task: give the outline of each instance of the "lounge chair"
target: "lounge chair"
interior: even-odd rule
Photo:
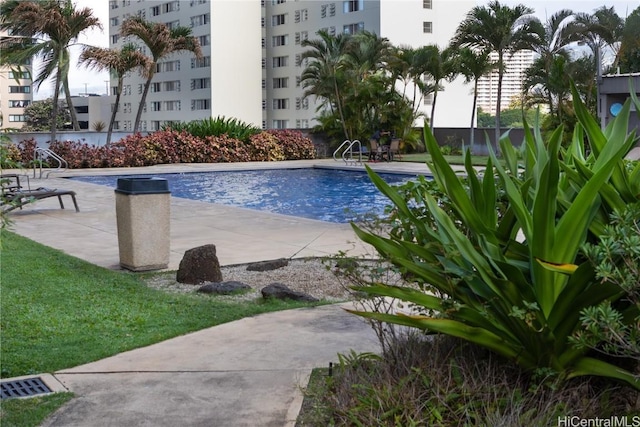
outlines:
[[[5,213],[18,208],[22,209],[23,206],[32,202],[52,197],[57,197],[61,208],[64,209],[62,196],[66,195],[70,196],[73,202],[76,212],[79,212],[79,209],[76,198],[76,192],[69,190],[64,190],[52,189],[41,187],[34,190],[27,189],[23,189],[20,183],[19,175],[15,174],[5,174],[0,176],[0,180],[2,191],[2,196],[0,199],[0,209]]]
[[[393,161],[396,155],[396,153],[400,159],[399,148],[400,139],[395,139],[395,138],[391,140],[391,141],[388,152],[388,157],[389,161]]]

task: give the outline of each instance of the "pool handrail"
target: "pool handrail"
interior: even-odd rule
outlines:
[[[362,164],[362,145],[360,141],[356,139],[352,141],[346,140],[334,151],[333,156],[334,160],[338,162],[338,156],[343,147],[347,146],[347,148],[342,151],[342,160],[347,164],[351,163]],[[354,156],[353,148],[356,144],[358,148],[357,155],[358,153],[358,158],[354,160]]]

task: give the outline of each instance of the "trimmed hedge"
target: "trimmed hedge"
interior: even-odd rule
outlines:
[[[250,137],[247,143],[224,134],[219,136],[196,137],[185,131],[166,129],[144,136],[139,133],[129,136],[107,146],[95,146],[79,141],[57,141],[49,144],[49,148],[67,161],[69,168],[90,168],[146,166],[161,164],[184,163],[207,163],[315,159],[315,149],[311,140],[303,136],[301,132],[289,130],[276,130],[262,131]],[[30,165],[33,160],[36,143],[32,138],[12,146],[8,151],[11,160],[19,162],[24,166]]]

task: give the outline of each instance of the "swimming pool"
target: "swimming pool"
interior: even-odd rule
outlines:
[[[365,172],[310,168],[303,169],[280,169],[244,171],[166,174],[153,174],[154,177],[167,179],[172,196],[253,209],[337,223],[345,223],[355,220],[366,214],[381,215],[390,201],[377,190]],[[117,179],[129,175],[120,176],[90,176],[69,178],[116,188]],[[409,175],[380,174],[387,183],[396,185],[406,182],[414,177]]]

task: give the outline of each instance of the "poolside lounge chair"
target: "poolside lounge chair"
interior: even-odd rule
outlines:
[[[396,153],[400,159],[399,148],[400,139],[395,139],[395,138],[391,140],[391,141],[388,152],[388,157],[389,161],[393,161],[394,160]]]
[[[20,183],[19,175],[13,174],[0,175],[0,180],[2,191],[0,201],[0,209],[5,213],[18,208],[22,209],[23,205],[51,197],[57,197],[61,208],[64,209],[62,195],[70,195],[77,213],[79,209],[76,198],[76,192],[69,190],[60,190],[41,187],[34,190],[27,190],[23,189]]]

